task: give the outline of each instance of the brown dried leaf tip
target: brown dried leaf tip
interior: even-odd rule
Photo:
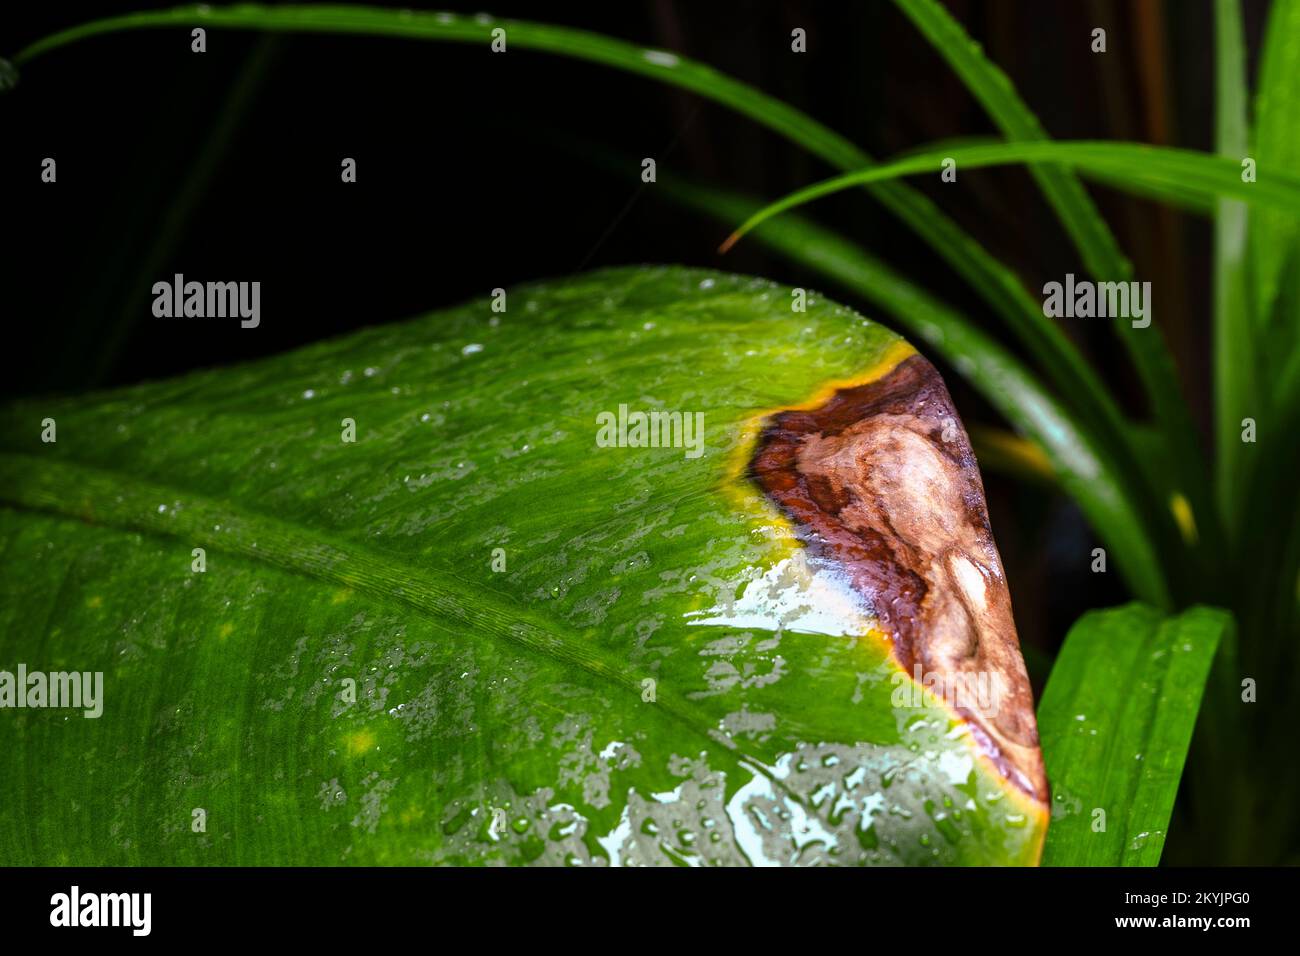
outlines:
[[[839,390],[816,408],[783,411],[770,417],[757,440],[749,475],[789,518],[805,547],[843,570],[891,639],[893,658],[911,676],[918,667],[926,682],[959,691],[944,697],[966,721],[981,753],[1016,787],[1046,805],[1048,793],[1029,683],[1022,658],[1003,570],[990,528],[981,478],[968,439],[939,373],[927,359],[914,353],[874,380]]]

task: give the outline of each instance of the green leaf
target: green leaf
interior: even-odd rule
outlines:
[[[1266,182],[1243,183],[1240,164],[1229,159],[1183,149],[1101,141],[1055,141],[976,146],[944,152],[930,151],[838,176],[797,191],[754,214],[729,236],[728,247],[762,222],[778,214],[850,187],[924,173],[938,173],[943,159],[954,158],[959,169],[1019,164],[1055,163],[1079,169],[1086,175],[1095,171],[1109,177],[1109,182],[1134,194],[1183,195],[1202,205],[1217,198],[1226,198],[1300,215],[1300,177],[1275,171]]]
[[[249,364],[91,396],[23,401],[0,411],[0,670],[104,672],[102,717],[55,709],[0,709],[7,745],[0,749],[0,862],[15,864],[518,863],[1034,863],[1047,815],[959,713],[933,696],[897,700],[909,683],[891,636],[840,568],[748,477],[779,410],[802,407],[782,428],[815,418],[821,407],[926,366],[896,335],[813,293],[795,315],[791,290],[763,280],[665,267],[615,270],[510,291],[500,314],[485,300]],[[620,407],[704,414],[703,447],[598,447],[600,414]],[[947,394],[933,382],[916,410],[941,409]],[[925,496],[930,486],[914,480],[903,497]],[[943,440],[967,448],[960,425]],[[1001,576],[995,550],[984,573]],[[1032,708],[1014,712],[1032,729]]]
[[[1048,138],[1034,115],[1018,97],[1008,77],[986,58],[960,25],[936,0],[895,0],[900,7],[960,77],[1009,140],[1042,140]],[[1081,389],[1094,401],[1074,403],[1102,438],[1126,435],[1121,413],[1092,370],[1066,338],[1058,325],[1035,308],[1028,313],[1026,321],[1012,325],[1066,397]],[[1031,171],[1094,275],[1117,278],[1131,271],[1105,223],[1080,183],[1068,170],[1035,166]],[[1145,384],[1177,394],[1176,381],[1148,382],[1146,370],[1167,367],[1137,355]],[[1148,336],[1134,344],[1162,350],[1164,344]],[[941,145],[944,150],[961,149],[973,144],[948,141]]]
[[[1274,0],[1270,8],[1261,59],[1255,105],[1254,157],[1260,177],[1270,177],[1275,169],[1294,170],[1300,166],[1300,130],[1294,120],[1294,104],[1300,96],[1300,3],[1295,0]],[[1294,217],[1264,209],[1255,211],[1250,219],[1251,241],[1250,253],[1255,275],[1256,318],[1262,322],[1272,317],[1285,268],[1300,246],[1300,226]]]
[[[1072,627],[1053,668],[1039,708],[1040,737],[1053,789],[1053,820],[1043,858],[1044,865],[1157,865],[1167,836],[1171,812],[1216,649],[1233,626],[1230,614],[1201,606],[1173,618],[1137,603],[1087,614]]]
[[[1230,536],[1236,536],[1242,502],[1240,491],[1246,486],[1244,454],[1240,434],[1242,418],[1257,417],[1261,410],[1256,385],[1260,372],[1255,344],[1256,326],[1252,315],[1248,247],[1248,208],[1241,202],[1222,199],[1216,204],[1214,242],[1214,364],[1216,440],[1216,479],[1219,509]],[[1237,0],[1216,0],[1216,146],[1218,153],[1239,166],[1247,152],[1248,129],[1245,57],[1241,11]]]
[[[1048,138],[1039,121],[1019,97],[1009,77],[987,58],[958,22],[935,0],[894,0],[897,4],[945,59],[986,110],[1007,139],[1013,141],[1040,141]],[[1030,170],[1082,255],[1089,271],[1100,278],[1117,279],[1131,270],[1109,229],[1080,183],[1067,169],[1039,166]]]
[[[1177,548],[1183,543],[1172,535],[1166,503],[1181,497],[1200,518],[1208,548],[1217,548],[1220,538],[1205,473],[1205,462],[1196,439],[1196,431],[1158,321],[1152,327],[1139,329],[1123,322],[1112,326],[1132,359],[1149,399],[1162,436],[1175,458],[1175,471],[1155,474],[1151,486],[1154,513],[1165,519],[1160,526],[1166,547]],[[1049,138],[1036,117],[1019,96],[1009,77],[984,55],[979,46],[937,0],[895,0],[899,6],[951,66],[1009,141],[1042,141]],[[1133,278],[1131,266],[1081,183],[1069,168],[1037,164],[1029,169],[1080,253],[1088,271],[1099,281],[1127,281]],[[1102,440],[1114,444],[1116,455],[1141,459],[1144,449],[1125,441],[1130,432],[1110,403],[1099,405],[1107,419],[1095,424]],[[1066,396],[1075,385],[1053,373],[1052,379]],[[1056,332],[1053,321],[1041,317]]]

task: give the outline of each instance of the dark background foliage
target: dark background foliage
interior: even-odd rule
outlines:
[[[209,32],[207,53],[192,54],[187,29],[97,37],[38,59],[0,101],[0,178],[9,244],[0,291],[8,347],[3,392],[12,396],[113,386],[266,355],[368,325],[394,321],[514,284],[612,264],[679,261],[818,287],[817,279],[745,242],[725,258],[715,252],[726,231],[675,204],[639,179],[641,157],[656,157],[659,169],[768,199],[831,174],[829,168],[744,118],[658,83],[552,55],[380,38]],[[501,0],[491,13],[579,26],[697,58],[799,107],[880,157],[940,139],[994,133],[982,110],[911,25],[887,1],[536,3]],[[948,6],[1007,72],[1053,137],[1123,139],[1209,149],[1212,135],[1212,18],[1209,0],[950,0]],[[1079,612],[1124,599],[1115,576],[1089,573],[1091,537],[1076,509],[1062,498],[986,472],[991,511],[1034,677]],[[1209,412],[1209,226],[1173,210],[1097,188],[1097,198],[1142,279],[1150,279],[1190,400],[1203,426]],[[913,180],[1036,290],[1082,265],[1023,169],[962,172],[957,186]],[[984,307],[930,252],[864,195],[850,193],[821,203],[810,211],[972,315],[987,316]],[[262,326],[154,319],[149,288],[177,271],[197,280],[261,280]],[[168,3],[49,3],[5,9],[1,55],[11,55],[42,35],[99,16]],[[1134,378],[1108,329],[1097,320],[1064,320],[1136,416]],[[982,401],[952,373],[946,375],[967,423],[998,423]],[[1254,58],[1267,4],[1247,0],[1247,40]],[[58,161],[58,185],[40,183],[40,162],[47,155]],[[341,158],[357,159],[358,183],[340,183]],[[1090,32],[1107,29],[1108,53],[1090,53]],[[807,30],[808,53],[791,53],[790,31]],[[438,7],[476,13],[480,1]]]

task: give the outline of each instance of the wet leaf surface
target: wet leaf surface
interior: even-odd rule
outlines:
[[[0,670],[104,672],[103,716],[91,720],[70,709],[2,709],[0,860],[6,863],[136,864],[399,863],[898,864],[1035,862],[1045,830],[1039,807],[983,760],[966,724],[934,698],[894,707],[901,672],[871,610],[835,566],[811,553],[745,473],[764,416],[911,352],[895,335],[810,291],[806,313],[791,312],[791,290],[762,280],[674,268],[618,269],[510,291],[502,313],[488,299],[253,363],[107,393],[23,402],[0,410]],[[597,446],[598,414],[640,410],[703,413],[703,448]],[[45,418],[57,422],[57,443],[40,441]],[[344,419],[354,421],[356,442],[343,442]]]

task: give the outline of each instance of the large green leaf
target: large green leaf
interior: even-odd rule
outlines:
[[[1053,820],[1042,862],[1052,865],[1154,865],[1159,862],[1182,772],[1215,652],[1233,624],[1229,614],[1215,609],[1196,608],[1170,618],[1153,608],[1135,603],[1116,609],[1088,613],[1073,626],[1054,665],[1039,710],[1043,749],[1053,787]]]
[[[8,863],[371,863],[474,862],[1026,863],[1037,859],[1047,816],[966,720],[935,698],[897,700],[907,683],[891,639],[835,564],[811,549],[745,474],[754,443],[774,410],[839,398],[833,383],[871,383],[914,360],[897,336],[816,294],[795,314],[790,290],[762,280],[670,268],[618,270],[510,291],[503,314],[484,301],[237,367],[91,396],[23,401],[0,410],[0,670],[104,672],[103,716],[50,709],[0,710],[8,744],[0,750],[0,861]],[[620,406],[703,413],[704,450],[597,446],[597,414]],[[57,442],[42,442],[43,420],[55,420]],[[194,571],[193,548],[206,549],[206,571]],[[356,442],[342,441],[344,419],[355,421]],[[206,811],[206,832],[192,828],[197,808]]]

